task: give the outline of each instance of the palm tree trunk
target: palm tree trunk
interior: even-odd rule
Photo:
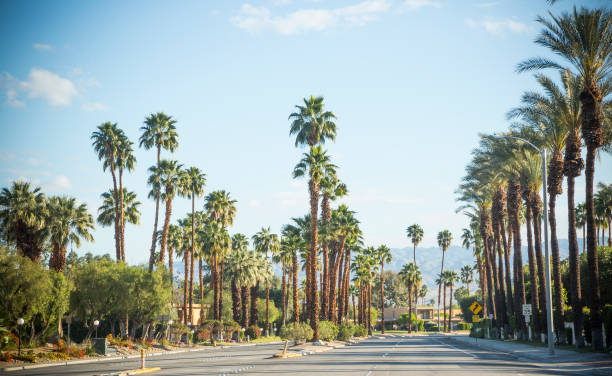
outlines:
[[[189,319],[193,324],[193,283],[195,264],[194,266],[195,260],[194,254],[190,254],[190,266],[189,270],[190,274],[189,281]]]
[[[324,320],[329,320],[329,250],[329,244],[327,240],[323,244],[323,276],[322,281],[321,304],[321,308],[322,316]],[[331,217],[331,213],[329,203],[329,195],[324,194],[322,200],[321,206],[322,216],[323,221],[326,225],[329,224]]]
[[[510,251],[508,243],[506,236],[506,232],[504,224],[504,218],[502,217],[499,224],[498,224],[501,237],[503,244],[503,253],[505,266],[506,298],[508,312],[511,316],[515,314],[514,300],[512,290],[511,268],[510,265]]]
[[[311,261],[311,286],[312,300],[311,298],[312,307],[309,307],[310,311],[310,324],[313,330],[313,341],[319,341],[319,307],[316,288],[317,284],[317,255],[318,233],[318,216],[319,190],[319,184],[310,178],[309,183],[309,187],[311,211],[311,240],[309,256]]]
[[[536,338],[539,338],[541,332],[539,314],[539,304],[537,275],[535,262],[535,258],[532,235],[532,214],[529,206],[525,212],[527,232],[528,254],[530,281],[531,302],[533,309],[532,309],[534,329]]]
[[[281,284],[282,296],[282,326],[286,326],[286,297],[287,293],[286,278],[286,266],[284,262],[282,262],[282,280]]]
[[[233,320],[237,323],[241,323],[241,317],[240,313],[241,309],[241,298],[239,288],[237,287],[236,280],[235,278],[232,278],[231,283],[232,305]]]
[[[173,281],[173,255],[175,250],[173,248],[169,247],[168,249],[169,269],[170,281],[172,294],[172,298],[174,298]]]
[[[223,258],[222,259],[220,265],[219,278],[219,282],[218,286],[219,292],[219,319],[223,324],[223,295],[224,273],[224,266],[225,262]]]
[[[355,300],[355,295],[353,294],[351,294],[352,302],[353,321],[353,324],[356,324],[356,317]]]
[[[570,295],[574,328],[574,336],[576,340],[574,344],[577,348],[583,348],[585,345],[582,333],[583,329],[582,299],[581,292],[580,269],[579,253],[576,232],[575,203],[574,204],[575,184],[575,180],[574,173],[570,172],[567,176],[568,214],[568,230],[569,250],[570,284]],[[565,142],[568,144],[570,140]]]
[[[184,250],[184,255],[183,259],[184,263],[184,289],[183,312],[183,320],[184,324],[188,324],[188,292],[189,276],[190,254],[189,250],[186,247]]]
[[[172,200],[167,198],[166,203],[166,207],[164,224],[162,234],[162,239],[160,247],[160,259],[159,261],[160,265],[163,265],[165,260],[165,252],[167,243],[167,239],[168,231],[170,223],[172,211]]]
[[[537,278],[540,282],[538,286],[539,309],[544,310],[546,306],[546,298],[544,272],[544,264],[541,246],[542,242],[541,237],[541,225],[540,221],[542,206],[540,196],[535,193],[530,201],[530,208],[532,216],[535,251],[535,257],[537,268]],[[543,331],[547,326],[547,315],[543,314],[539,314],[540,323],[540,327]]]
[[[156,201],[154,221],[154,227],[152,237],[152,243],[150,251],[149,271],[152,271],[155,260],[155,251],[157,239],[157,231],[159,212],[159,207],[160,197],[159,192],[156,196]],[[157,167],[159,167],[160,161],[160,156],[161,146],[159,143],[157,146]],[[158,182],[159,184],[159,179]]]
[[[524,275],[522,268],[522,260],[521,239],[520,230],[519,213],[521,205],[521,199],[519,193],[520,189],[520,185],[516,180],[511,180],[508,185],[507,205],[509,218],[512,226],[514,246],[514,256],[515,262],[514,266],[515,282],[516,287],[515,292],[516,321],[520,339],[526,338],[526,324],[523,316],[517,311],[525,302]]]
[[[266,292],[265,290],[266,298],[266,316],[265,333],[267,337],[269,334],[270,325],[269,318],[269,285],[270,284],[266,283]]]
[[[408,287],[408,301],[409,313],[408,328],[408,332],[411,333],[412,331],[412,308],[413,304],[412,299],[413,294],[412,293],[412,280],[410,280],[407,287]]]
[[[564,313],[562,295],[562,288],[560,265],[560,258],[558,242],[556,232],[556,212],[555,208],[556,202],[556,195],[550,193],[549,198],[549,222],[551,233],[551,242],[553,278],[553,297],[555,322],[560,323],[564,323]],[[563,324],[555,325],[555,330],[558,342],[561,344],[566,344],[567,340]]]
[[[451,282],[450,287],[449,306],[448,328],[449,333],[451,331],[452,331],[451,321],[453,314],[452,303],[453,295],[453,291],[454,283]]]
[[[380,284],[381,288],[380,293],[380,298],[381,316],[381,320],[382,326],[381,331],[383,335],[385,332],[385,328],[384,307],[384,260],[381,264]]]
[[[441,283],[444,284],[443,289],[443,319],[442,317],[443,325],[443,331],[445,332],[447,331],[446,312],[446,283]]]
[[[121,256],[121,260],[125,263],[125,229],[124,206],[124,197],[122,180],[123,170],[122,168],[119,168],[119,197],[120,219],[120,238]]]
[[[299,316],[299,308],[298,285],[298,268],[297,255],[297,251],[294,252],[292,259],[293,289],[293,315],[292,319],[294,323],[300,323]]]
[[[242,287],[241,285],[241,313],[242,311],[241,318],[241,322],[242,328],[248,328],[249,324],[249,311],[248,307],[249,301],[249,296],[250,288],[247,286],[243,285]]]
[[[438,307],[438,328],[440,325],[440,314],[439,316],[440,310],[439,311],[440,303],[440,297],[441,293],[442,283],[441,283],[437,286],[439,286],[438,297],[437,305]],[[445,251],[446,250],[442,249],[442,258],[440,276],[440,280],[442,277],[442,276],[444,268],[444,261]]]
[[[198,257],[199,267],[199,277],[200,297],[201,309],[203,309],[204,299],[203,277],[203,264],[201,256]]]
[[[258,326],[258,312],[257,305],[259,286],[259,281],[257,281],[254,286],[251,287],[251,291],[250,296],[251,300],[250,313],[250,325],[253,326]]]
[[[368,335],[372,335],[371,313],[371,298],[372,294],[371,290],[371,285],[368,285],[367,290],[368,288],[368,315],[367,319],[368,327]]]
[[[121,246],[120,235],[119,218],[120,218],[118,198],[119,198],[119,194],[117,186],[117,182],[114,163],[112,161],[110,168],[111,173],[113,182],[113,189],[115,212],[114,221],[115,233],[115,237],[116,257],[117,261],[121,261]]]

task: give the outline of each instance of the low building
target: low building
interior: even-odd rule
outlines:
[[[201,304],[194,303],[192,306],[193,313],[191,323],[193,325],[199,325],[203,321],[208,320],[207,314],[211,304],[204,304],[203,307],[204,311],[202,313],[202,308]],[[173,308],[177,311],[177,316],[178,314],[179,321],[182,321],[183,313],[183,305],[173,304]],[[189,304],[186,309],[189,310]]]

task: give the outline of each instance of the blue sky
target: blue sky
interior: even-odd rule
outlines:
[[[177,119],[180,146],[173,155],[164,152],[163,157],[177,159],[187,167],[196,165],[208,175],[207,191],[226,188],[239,203],[233,231],[251,235],[264,225],[278,232],[284,223],[307,212],[306,181],[291,179],[291,170],[304,150],[296,149],[288,133],[288,115],[301,98],[310,94],[325,95],[327,107],[338,115],[338,142],[326,145],[351,193],[344,201],[359,215],[367,244],[403,247],[409,244],[405,236],[405,226],[417,222],[425,228],[424,246],[435,246],[435,233],[448,227],[457,239],[467,220],[453,212],[457,206],[454,193],[480,133],[506,130],[505,112],[517,105],[522,91],[538,89],[531,74],[515,74],[516,64],[526,58],[547,53],[532,42],[540,27],[534,21],[537,15],[569,9],[574,3],[562,0],[550,7],[545,1],[362,0],[346,1],[255,0],[214,2],[35,1],[1,1],[0,6],[0,179],[2,187],[23,178],[43,187],[45,193],[77,196],[94,214],[100,203],[99,195],[110,187],[111,179],[94,156],[89,138],[96,126],[105,121],[117,122],[135,143],[146,114],[163,110]],[[147,199],[146,171],[155,161],[154,152],[136,149],[137,169],[125,178],[126,187],[136,192],[143,204],[141,226],[128,226],[126,236],[128,262],[146,261],[153,221],[154,202]],[[111,228],[97,228],[94,243],[84,244],[78,252],[114,253]],[[611,156],[603,154],[597,167],[596,181],[612,181]],[[177,198],[174,205],[174,220],[191,210],[187,199]],[[567,237],[566,218],[559,214],[559,238]],[[578,200],[583,198],[584,179],[577,181]],[[558,213],[564,213],[565,197],[561,197]],[[595,0],[588,4],[608,4]]]

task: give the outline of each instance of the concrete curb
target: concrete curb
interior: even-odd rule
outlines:
[[[0,368],[0,373],[5,373],[15,371],[41,368],[50,367],[92,363],[98,362],[122,360],[129,359],[140,358],[140,354],[132,354],[132,355],[105,357],[80,360],[73,360],[39,364],[24,365]],[[214,347],[209,346],[193,349],[177,350],[153,352],[146,354],[146,357],[177,354],[181,353],[211,350],[218,348],[222,349],[240,347],[248,347],[266,345],[282,344],[282,341],[277,341],[273,342],[268,342],[252,344],[248,344],[226,345]]]
[[[159,367],[149,367],[151,368],[139,369],[134,369],[128,370],[112,373],[97,375],[94,376],[121,376],[136,375],[148,373],[153,372],[159,371],[162,369]]]

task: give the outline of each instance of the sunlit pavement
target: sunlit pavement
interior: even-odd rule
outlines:
[[[147,366],[163,368],[152,375],[341,375],[359,375],[368,376],[391,375],[574,375],[612,375],[612,360],[586,363],[540,362],[530,359],[521,358],[509,353],[484,349],[471,344],[457,341],[449,337],[440,335],[422,336],[392,335],[372,337],[357,344],[303,357],[284,359],[270,358],[282,349],[282,345],[265,345],[224,349],[217,349],[155,357],[147,361]],[[13,375],[91,375],[108,373],[137,367],[137,359],[125,360],[7,372]]]

